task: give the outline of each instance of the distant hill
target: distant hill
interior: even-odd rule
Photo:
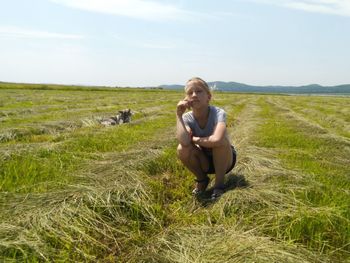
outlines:
[[[300,94],[350,94],[350,84],[341,85],[333,86],[323,86],[316,84],[307,85],[303,86],[257,86],[234,82],[228,82],[216,81],[214,82],[208,82],[209,86],[219,91],[226,91],[248,93],[265,93]],[[183,89],[185,86],[176,84],[174,85],[160,85],[159,88],[170,89]]]

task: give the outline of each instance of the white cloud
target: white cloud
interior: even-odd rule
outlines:
[[[13,26],[0,26],[0,37],[11,38],[31,38],[52,39],[81,39],[84,37],[81,35],[65,34],[57,33],[42,31],[35,30],[24,28]]]
[[[191,19],[194,13],[181,9],[174,5],[166,4],[154,1],[142,0],[50,0],[50,1],[66,6],[73,8],[96,12],[130,17],[151,20],[186,20]]]
[[[255,0],[255,2],[271,4],[285,7],[295,9],[311,12],[330,14],[337,15],[346,16],[350,16],[350,0]]]

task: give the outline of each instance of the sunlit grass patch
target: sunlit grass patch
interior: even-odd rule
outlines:
[[[268,238],[255,235],[253,231],[244,232],[239,229],[239,224],[228,228],[221,226],[217,226],[175,227],[166,231],[155,240],[144,248],[142,256],[140,252],[137,256],[146,262],[229,262],[325,262],[329,261],[325,258],[318,258],[316,254],[312,254],[304,248],[288,243],[275,242]]]
[[[65,141],[57,146],[52,150],[41,149],[36,151],[29,152],[13,153],[2,162],[0,166],[0,173],[2,180],[1,187],[2,191],[28,191],[32,190],[39,191],[47,190],[45,182],[49,182],[66,183],[74,180],[74,174],[83,164],[96,157],[100,153],[115,151],[123,151],[142,142],[143,143],[154,138],[175,121],[166,115],[147,121],[143,121],[137,124],[126,124],[114,127],[102,128],[87,128],[78,130],[70,135]]]
[[[322,137],[322,133],[307,124],[301,122],[297,119],[289,118],[282,112],[268,104],[262,104],[263,108],[261,115],[265,122],[256,137],[259,146],[274,148],[278,153],[277,155],[286,168],[302,173],[303,178],[300,182],[290,181],[289,185],[301,184],[299,189],[293,192],[296,198],[304,204],[308,204],[309,208],[304,208],[302,214],[296,210],[288,215],[284,215],[284,219],[279,221],[287,230],[283,235],[321,251],[325,250],[330,251],[342,248],[337,252],[344,253],[349,248],[350,238],[350,213],[348,205],[350,196],[346,189],[350,189],[349,172],[349,166],[338,161],[336,156],[345,157],[348,150],[337,141]],[[288,191],[287,188],[281,191]]]
[[[121,260],[121,256],[131,250],[135,244],[142,243],[152,235],[159,231],[163,212],[154,204],[147,191],[145,186],[137,174],[130,172],[125,176],[120,176],[114,186],[96,186],[84,187],[79,185],[67,192],[56,192],[47,196],[43,195],[38,197],[28,196],[26,202],[26,206],[33,205],[32,210],[41,213],[30,214],[30,211],[25,211],[21,214],[17,211],[18,216],[11,221],[7,219],[0,224],[0,237],[2,241],[0,245],[0,255],[6,259],[20,261],[103,261],[107,260],[114,261]],[[17,208],[25,207],[20,201]],[[45,204],[49,207],[37,207]],[[50,201],[54,201],[53,206]]]
[[[54,146],[54,150],[49,150],[41,149],[30,152],[12,153],[0,164],[0,172],[2,180],[1,187],[2,191],[45,191],[50,189],[54,182],[61,183],[74,182],[75,174],[82,165],[100,152],[119,151],[123,151],[138,143],[150,140],[157,135],[157,133],[171,125],[174,121],[166,115],[162,117],[155,116],[152,120],[146,121],[142,121],[136,124],[126,124],[113,127],[96,127],[80,129],[72,132],[59,145]],[[44,138],[39,134],[24,134],[23,137],[24,142],[40,141]],[[56,141],[60,141],[57,136],[49,137],[46,134],[46,139],[52,139],[53,143]],[[18,134],[12,139],[17,139],[17,141],[22,141]]]
[[[0,189],[2,191],[20,192],[47,191],[60,185],[64,185],[73,181],[74,177],[73,171],[77,169],[78,165],[82,162],[82,159],[72,153],[53,150],[45,150],[43,149],[34,154],[30,152],[13,153],[8,156],[3,156],[0,165],[0,176],[1,180]]]
[[[350,138],[350,108],[349,106],[350,100],[348,97],[340,98],[333,97],[327,98],[313,98],[313,99],[301,97],[297,99],[292,97],[285,97],[282,102],[294,111],[313,122],[318,124],[326,129],[346,138]],[[325,107],[324,103],[327,103],[327,106]]]
[[[113,127],[109,127],[105,129],[101,129],[97,132],[92,131],[79,131],[74,136],[74,140],[68,141],[65,147],[70,150],[81,152],[97,152],[120,151],[126,150],[128,148],[132,145],[148,140],[160,133],[162,129],[169,127],[174,121],[167,116],[160,118],[156,117],[152,120],[150,120],[136,124],[126,124]]]

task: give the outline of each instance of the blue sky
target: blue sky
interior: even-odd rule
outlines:
[[[350,0],[191,0],[56,0],[2,0],[0,6],[0,81],[40,83],[75,84],[119,86],[156,86],[162,84],[184,84],[186,80],[194,76],[199,76],[208,81],[232,81],[257,85],[304,85],[316,83],[324,85],[350,84]]]

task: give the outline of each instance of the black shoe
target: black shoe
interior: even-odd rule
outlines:
[[[225,191],[225,187],[223,186],[218,186],[220,187],[215,187],[213,190],[213,192],[211,196],[212,201],[213,200],[216,200],[217,199],[223,195]]]
[[[199,188],[197,186],[193,189],[192,194],[194,195],[198,195],[204,192],[206,189],[208,185],[210,180],[208,176],[206,176],[206,178],[200,180],[196,179],[195,181],[198,183],[203,183],[205,187],[203,188],[204,190],[197,189]]]

